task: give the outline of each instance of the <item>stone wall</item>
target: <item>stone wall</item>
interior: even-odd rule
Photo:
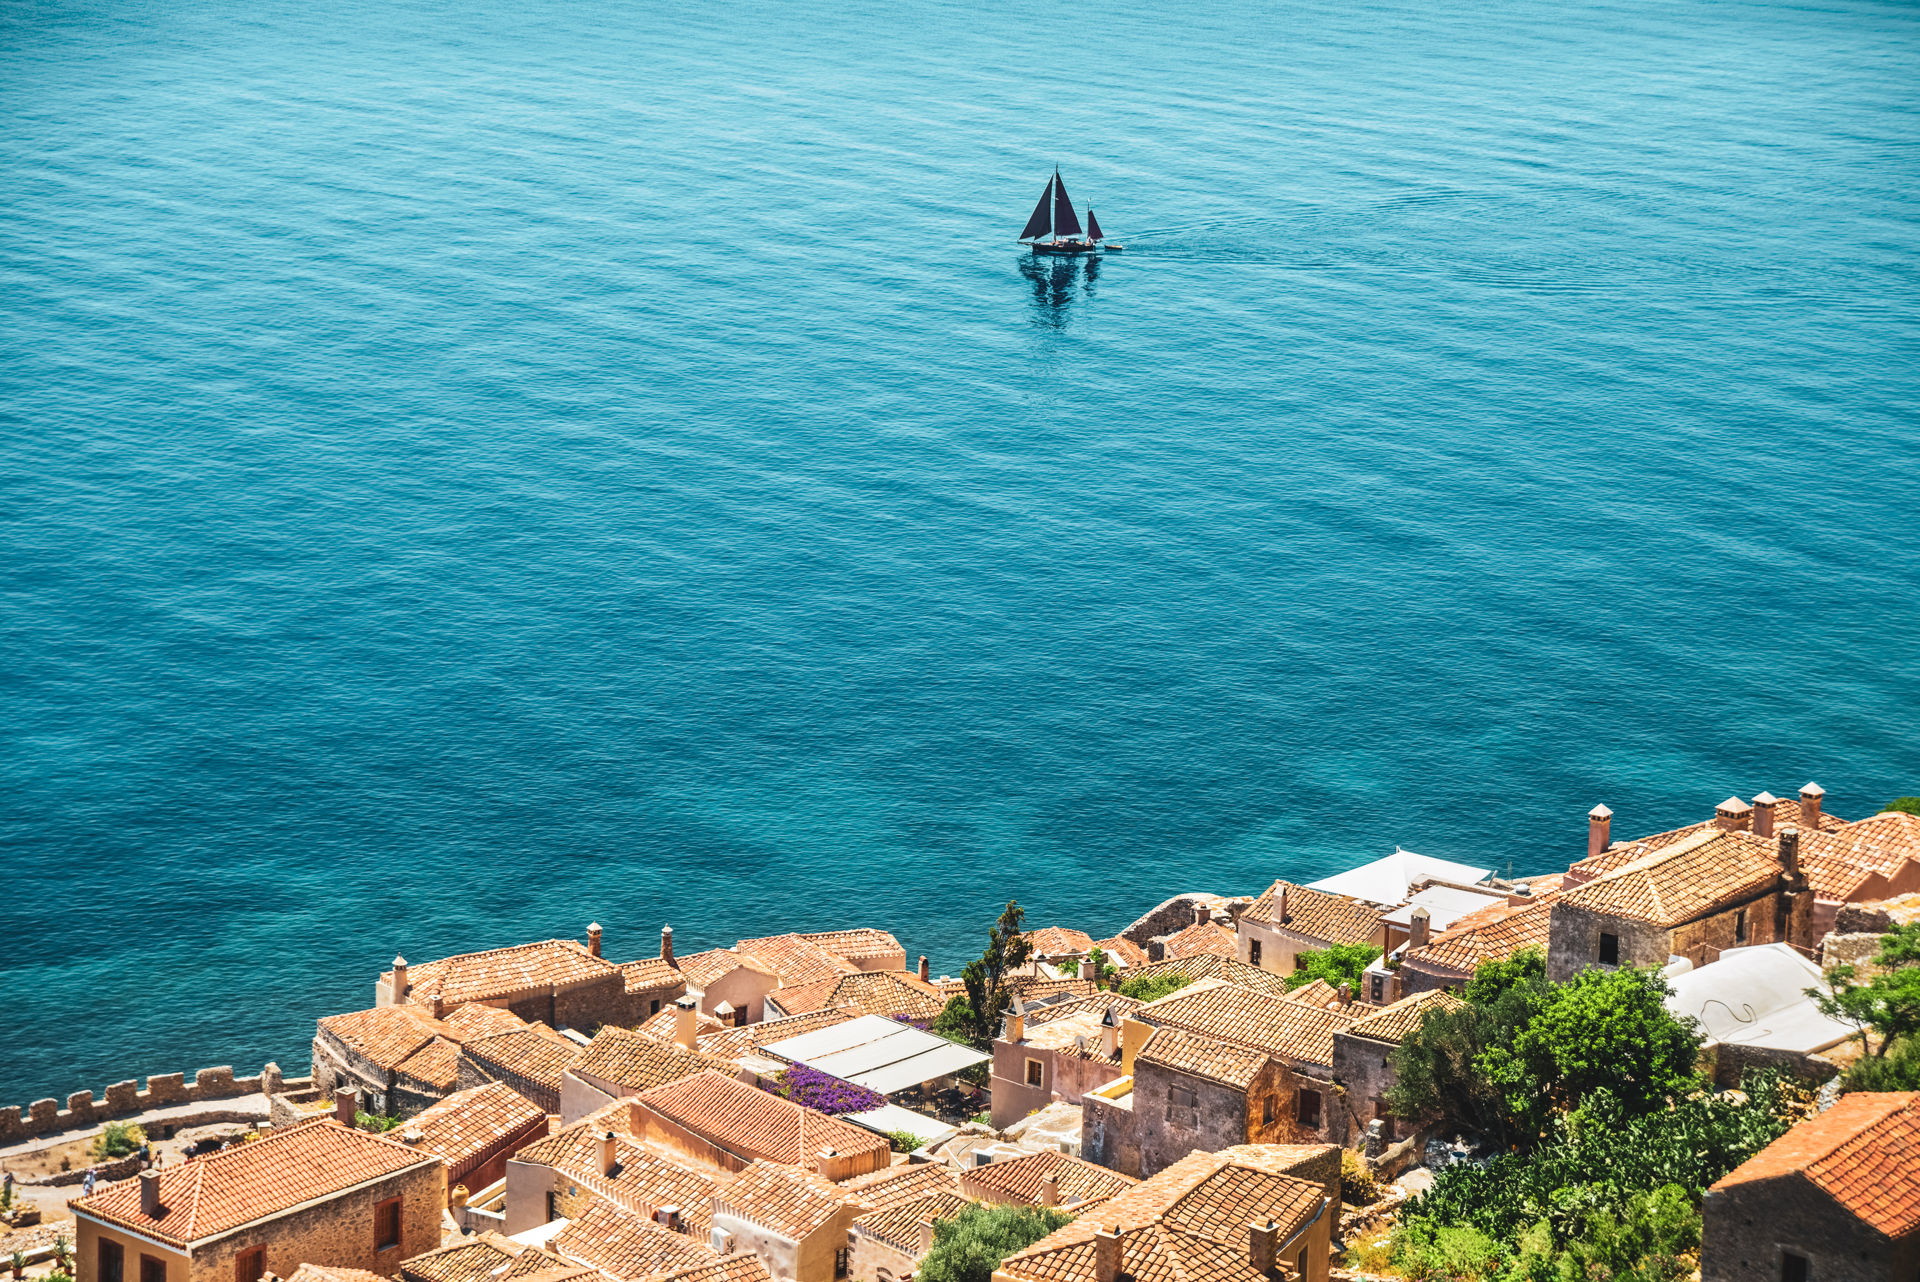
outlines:
[[[63,1109],[55,1099],[36,1100],[24,1111],[16,1105],[0,1109],[0,1145],[9,1145],[74,1129],[88,1129],[110,1120],[154,1109],[236,1097],[279,1089],[281,1079],[277,1067],[269,1064],[260,1075],[236,1077],[231,1066],[202,1068],[190,1085],[180,1073],[148,1076],[144,1090],[132,1079],[109,1085],[100,1099],[90,1090],[70,1094]]]
[[[1846,1211],[1809,1181],[1796,1174],[1748,1182],[1706,1193],[1702,1206],[1703,1228],[1699,1273],[1704,1282],[1774,1282],[1783,1277],[1784,1254],[1792,1252],[1811,1265],[1805,1276],[1824,1282],[1864,1282],[1913,1277],[1920,1268],[1920,1239],[1911,1234],[1896,1244]]]
[[[1154,937],[1171,934],[1193,924],[1195,920],[1194,909],[1197,904],[1204,904],[1217,911],[1224,911],[1237,921],[1239,915],[1252,901],[1246,898],[1232,899],[1204,892],[1187,892],[1170,898],[1139,918],[1119,934],[1144,949]]]
[[[1601,934],[1613,934],[1618,939],[1617,964],[1659,968],[1666,965],[1671,953],[1672,932],[1652,924],[1600,913],[1560,900],[1551,905],[1546,978],[1561,983],[1584,969],[1598,965]]]

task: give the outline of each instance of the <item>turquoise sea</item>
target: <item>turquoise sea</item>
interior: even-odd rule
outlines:
[[[1848,816],[1920,788],[1920,11],[1907,3],[1680,0],[1292,3],[681,5],[0,0],[0,1104],[207,1064],[304,1066],[315,1016],[366,1004],[383,964],[604,926],[612,955],[650,953],[670,920],[684,951],[778,929],[878,924],[955,970],[1010,895],[1046,922],[1110,931],[1182,888],[1245,892],[1406,848],[1528,873],[1580,854],[1588,807],[1605,800],[1623,836],[1702,818],[1721,797],[1820,782]],[[1012,242],[1053,165],[1127,250],[1095,262],[1031,262]]]

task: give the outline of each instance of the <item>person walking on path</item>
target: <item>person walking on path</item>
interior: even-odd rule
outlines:
[[[94,1191],[96,1183],[96,1168],[88,1167],[83,1181],[82,1192],[83,1196],[90,1196]]]

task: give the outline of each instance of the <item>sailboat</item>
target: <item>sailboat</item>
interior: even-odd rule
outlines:
[[[1072,255],[1121,250],[1123,246],[1106,241],[1090,205],[1087,210],[1086,225],[1083,229],[1056,169],[1019,237],[1034,253]]]

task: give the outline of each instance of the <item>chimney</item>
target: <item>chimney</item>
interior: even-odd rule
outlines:
[[[663,925],[661,933],[660,955],[662,960],[670,965],[675,965],[673,950],[673,932],[670,925]]]
[[[1775,809],[1778,799],[1768,792],[1763,791],[1752,799],[1752,814],[1751,829],[1754,834],[1763,837],[1771,837],[1774,832]]]
[[[162,1206],[160,1198],[160,1171],[152,1169],[140,1172],[140,1200],[142,1214],[150,1218],[158,1218],[162,1212]]]
[[[1117,1053],[1119,1041],[1119,1024],[1110,1005],[1104,1014],[1101,1022],[1102,1044],[1103,1055],[1109,1060]]]
[[[337,1120],[348,1127],[353,1127],[359,1109],[358,1092],[351,1087],[335,1089],[335,1115]]]
[[[1512,884],[1507,899],[1508,906],[1517,906],[1531,901],[1532,895],[1530,883],[1522,883]]]
[[[918,977],[923,982],[930,982],[930,967],[927,955],[921,955],[918,964]]]
[[[1721,830],[1730,832],[1750,830],[1752,809],[1746,802],[1735,796],[1727,799],[1716,807],[1715,823]]]
[[[397,954],[392,963],[392,983],[390,997],[390,1004],[401,1004],[409,989],[408,981],[407,964],[404,956]]]
[[[1814,831],[1820,831],[1821,809],[1824,791],[1817,783],[1810,782],[1799,789],[1801,826]]]
[[[675,1001],[675,1020],[674,1045],[690,1051],[697,1048],[697,1003],[691,996],[683,996]]]
[[[1040,1180],[1039,1191],[1039,1199],[1041,1207],[1056,1207],[1059,1202],[1059,1183],[1057,1175],[1049,1174]]]
[[[1799,843],[1800,835],[1797,827],[1789,826],[1782,829],[1778,836],[1779,860],[1783,874],[1789,882],[1796,881],[1800,877],[1799,854]]]
[[[598,1138],[598,1165],[603,1175],[612,1176],[618,1164],[615,1132],[608,1130],[602,1132]]]
[[[680,1207],[672,1205],[658,1207],[654,1214],[654,1220],[669,1230],[679,1231],[681,1216]]]
[[[1290,922],[1290,915],[1288,909],[1288,890],[1283,885],[1278,904],[1278,924],[1285,925]]]
[[[818,1174],[829,1181],[837,1182],[846,1176],[846,1168],[849,1163],[846,1157],[838,1154],[834,1148],[829,1147],[816,1154],[815,1169]]]
[[[602,957],[602,928],[598,922],[592,922],[587,929],[588,949],[590,955],[597,958]]]
[[[1194,906],[1194,925],[1204,925],[1210,923],[1212,919],[1212,910],[1209,905],[1197,902]]]
[[[932,1250],[935,1239],[935,1230],[934,1221],[930,1219],[924,1219],[919,1222],[918,1227],[920,1252],[923,1256]]]
[[[1012,1044],[1024,1041],[1024,1005],[1019,998],[1015,996],[1008,1011],[1003,1028],[1004,1039]]]
[[[1343,1007],[1352,1005],[1353,997],[1352,983],[1344,981],[1338,987],[1339,1003]]]
[[[1411,913],[1408,944],[1409,949],[1418,949],[1427,945],[1429,938],[1430,912],[1424,907],[1416,907]]]
[[[1106,1228],[1097,1228],[1094,1237],[1095,1256],[1094,1261],[1094,1282],[1117,1282],[1121,1266],[1121,1237],[1116,1231]]]
[[[1252,1269],[1259,1276],[1268,1277],[1276,1267],[1279,1241],[1279,1229],[1270,1216],[1265,1223],[1253,1222],[1249,1227],[1249,1262]]]
[[[425,1133],[417,1127],[409,1127],[401,1133],[402,1141],[412,1147],[419,1147],[425,1143]]]
[[[1608,849],[1610,842],[1610,823],[1612,812],[1603,804],[1598,804],[1589,811],[1589,831],[1587,851],[1587,858],[1593,858]]]

